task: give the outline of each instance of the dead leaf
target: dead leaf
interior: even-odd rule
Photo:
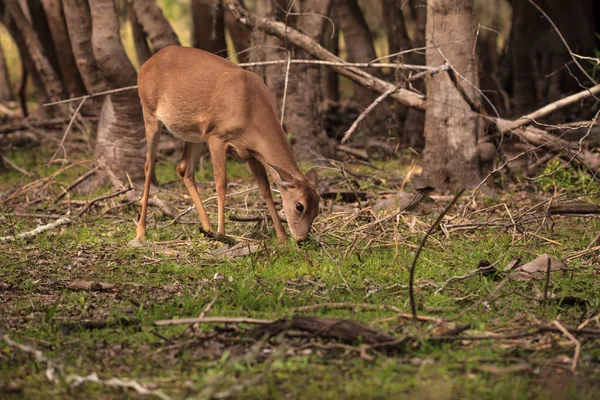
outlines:
[[[256,252],[260,247],[260,243],[239,243],[231,247],[228,245],[223,246],[215,250],[210,254],[216,257],[223,256],[232,259],[245,256]]]
[[[548,264],[548,260],[550,260],[550,272],[563,271],[567,270],[567,267],[565,263],[547,254],[543,254],[535,259],[515,269],[511,277],[518,279],[540,279],[544,277],[547,272]]]

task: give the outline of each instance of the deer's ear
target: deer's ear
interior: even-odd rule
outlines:
[[[289,173],[282,169],[278,167],[269,164],[271,174],[277,184],[285,188],[289,188],[293,186],[294,178]]]
[[[316,188],[316,187],[318,183],[319,179],[318,173],[316,168],[311,168],[305,175],[308,182]]]

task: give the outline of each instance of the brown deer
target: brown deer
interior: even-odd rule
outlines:
[[[207,142],[212,159],[218,202],[218,232],[225,235],[224,210],[227,186],[226,167],[226,156],[227,150],[247,162],[257,181],[260,192],[264,198],[280,242],[284,242],[287,237],[274,204],[265,168],[269,171],[281,194],[285,215],[293,238],[298,241],[306,240],[313,220],[319,212],[319,197],[316,191],[318,176],[313,168],[304,176],[298,167],[277,116],[273,97],[259,76],[238,66],[223,58],[198,49],[170,45],[156,53],[140,69],[138,75],[138,89],[143,111],[147,148],[144,191],[141,202],[141,215],[137,226],[136,241],[144,241],[145,235],[147,206],[156,150],[163,125],[174,135],[185,142],[182,159],[177,166],[177,170],[189,192],[204,229],[215,232],[202,203],[194,179],[194,172],[198,161],[201,142]]]

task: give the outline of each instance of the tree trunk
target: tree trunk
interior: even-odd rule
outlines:
[[[284,123],[292,137],[292,146],[296,159],[303,160],[313,159],[316,153],[327,157],[333,154],[334,146],[332,140],[328,138],[323,126],[322,118],[319,108],[323,100],[321,84],[321,70],[312,66],[296,64],[291,66],[287,90]],[[327,21],[322,15],[329,15],[332,0],[300,0],[293,3],[298,8],[293,11],[306,14],[296,20],[296,27],[317,42],[322,38],[326,26],[330,26]],[[270,76],[267,70],[267,81],[276,94],[283,94],[285,79]],[[292,57],[299,59],[312,59],[310,55],[302,49],[292,48]],[[285,59],[285,55],[279,50],[277,59]],[[286,7],[287,3],[283,0],[281,6]],[[295,20],[288,20],[289,24],[294,24]],[[278,101],[280,105],[282,98],[278,96]]]
[[[107,84],[96,61],[92,47],[92,22],[89,5],[87,0],[63,0],[63,9],[74,56],[76,64],[88,93],[94,93],[103,91],[107,89]]]
[[[165,47],[172,45],[179,45],[180,43],[178,38],[171,26],[154,0],[132,0],[132,6],[137,18],[148,38],[151,47],[154,53]]]
[[[127,182],[127,176],[135,183],[141,183],[144,179],[145,149],[145,137],[141,106],[137,92],[132,90],[112,94],[106,97],[99,117],[97,141],[95,149],[94,158],[98,164],[105,163],[123,182]],[[108,83],[109,88],[118,88],[137,84],[137,74],[126,53],[121,43],[119,21],[115,7],[114,0],[89,0],[92,23],[92,48],[100,70]]]
[[[10,80],[10,77],[3,49],[0,43],[0,102],[10,101],[14,100],[14,94]]]
[[[38,39],[37,35],[18,2],[10,1],[6,4],[10,16],[10,20],[8,24],[9,29],[18,46],[23,61],[30,66],[30,73],[41,90],[43,97],[51,101],[59,100],[63,92],[63,88],[59,78],[48,59],[41,43]]]
[[[138,63],[139,66],[143,65],[152,55],[147,41],[146,35],[141,24],[139,22],[131,4],[128,4],[128,12],[129,18],[131,25],[132,31],[132,35],[136,52]]]
[[[428,184],[442,190],[460,187],[472,188],[480,183],[480,168],[477,150],[478,118],[471,110],[446,73],[439,73],[427,79],[427,103],[425,124],[424,179]],[[473,18],[473,0],[429,0],[429,13],[427,21],[427,66],[439,66],[445,61],[441,54],[442,52],[449,62],[466,80],[459,78],[459,82],[472,101],[478,102],[479,94],[473,89],[479,85],[476,56],[472,51],[475,40]]]
[[[571,63],[571,57],[554,29],[535,7],[526,0],[513,0],[512,28],[509,43],[511,60],[512,87],[508,91],[515,104],[514,115],[521,115],[555,100],[566,93],[570,93],[579,90],[579,84],[587,85],[591,82]],[[595,0],[576,0],[565,2],[546,0],[535,1],[555,23],[574,53],[585,56],[594,56],[596,26],[600,21],[600,17],[594,12]],[[583,115],[576,115],[572,118],[590,119],[587,110],[572,108],[575,114],[583,111]],[[551,123],[564,122],[559,119],[552,119]],[[582,62],[584,68],[589,68],[589,64]]]
[[[69,96],[81,96],[85,91],[83,83],[75,62],[63,12],[60,0],[42,0],[42,4],[44,9],[53,44],[53,49],[55,52],[58,65],[58,72],[60,73],[61,79],[67,91]]]
[[[33,28],[51,66],[58,74],[59,68],[58,58],[57,56],[47,18],[41,0],[25,0],[21,2],[21,7],[24,11],[26,18],[30,21]]]
[[[192,46],[221,56],[227,59],[227,47],[225,37],[223,9],[220,1],[208,0],[191,0],[192,22]]]

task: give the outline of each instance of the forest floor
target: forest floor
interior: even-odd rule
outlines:
[[[228,163],[229,193],[227,216],[260,216],[256,222],[227,221],[227,233],[250,244],[245,250],[224,250],[224,244],[203,237],[193,211],[175,222],[151,207],[147,236],[153,247],[131,248],[138,203],[116,197],[88,204],[114,188],[84,196],[71,193],[56,201],[64,188],[89,169],[87,162],[47,165],[54,148],[43,148],[8,150],[3,154],[31,176],[9,169],[0,172],[0,238],[21,233],[68,216],[71,222],[28,239],[0,244],[0,398],[15,398],[138,398],[147,395],[163,398],[333,398],[346,399],[411,397],[428,399],[597,398],[600,391],[600,250],[597,246],[600,220],[592,216],[545,215],[550,206],[573,200],[597,201],[598,186],[575,171],[564,170],[539,180],[498,180],[495,195],[467,192],[452,207],[426,243],[416,265],[414,291],[419,320],[410,319],[409,268],[425,233],[453,196],[434,196],[409,211],[372,211],[375,201],[410,186],[410,174],[418,170],[407,155],[385,163],[344,163],[345,179],[336,163],[323,170],[324,211],[314,222],[314,237],[307,245],[278,245],[270,222],[264,224],[265,209],[246,166],[234,160]],[[158,161],[159,195],[180,212],[192,205],[167,155]],[[564,261],[565,265],[538,268],[539,273],[526,274],[521,267],[545,253]],[[226,318],[225,322],[156,326],[155,322],[202,316]],[[208,161],[196,177],[204,199],[215,195]],[[205,201],[210,217],[216,221],[216,200]],[[70,159],[83,159],[90,154],[69,150]],[[360,205],[352,196],[366,194]],[[358,324],[325,318],[342,318]]]

